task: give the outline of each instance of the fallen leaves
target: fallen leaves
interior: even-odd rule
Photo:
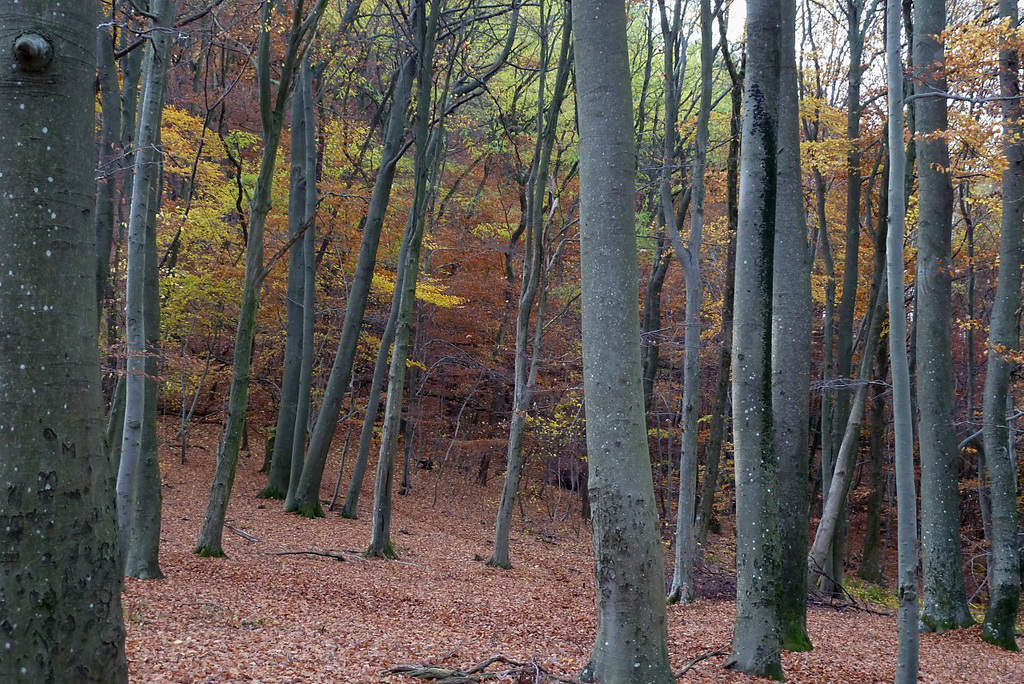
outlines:
[[[207,495],[215,450],[194,451],[184,466],[166,452],[162,560],[166,580],[126,583],[124,610],[133,682],[379,682],[405,679],[384,674],[387,669],[408,664],[463,671],[495,654],[566,677],[577,676],[589,657],[596,622],[589,538],[584,528],[578,537],[569,524],[548,523],[542,503],[525,509],[532,523],[515,516],[511,571],[487,567],[473,556],[487,557],[500,477],[485,488],[460,485],[458,497],[441,497],[434,508],[432,483],[416,482],[410,495],[395,497],[394,525],[407,533],[394,535],[403,563],[374,560],[346,562],[316,554],[269,555],[304,550],[354,557],[369,542],[369,490],[358,522],[334,515],[313,521],[282,512],[278,506],[254,498],[264,483],[254,460],[239,469],[229,513],[233,526],[247,534],[225,536],[226,559],[202,559],[191,554]],[[890,682],[895,672],[896,625],[893,617],[813,608],[808,616],[814,652],[784,654],[783,663],[789,682]],[[976,629],[922,637],[922,682],[1008,682],[1024,680],[1024,657],[983,644]],[[730,643],[733,614],[732,602],[702,600],[693,605],[669,607],[669,653],[675,670]],[[709,656],[688,672],[684,681],[737,682],[748,678],[719,668],[726,655]],[[556,546],[522,529],[541,526],[559,538]]]

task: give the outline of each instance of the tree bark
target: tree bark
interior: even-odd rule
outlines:
[[[300,206],[304,232],[301,242],[293,247],[301,251],[303,272],[302,327],[302,343],[291,453],[291,473],[284,507],[286,511],[296,511],[307,517],[323,516],[319,501],[319,481],[312,505],[307,498],[298,504],[298,487],[302,473],[310,406],[310,395],[314,355],[315,303],[315,244],[316,234],[314,220],[317,205],[315,119],[312,91],[312,70],[308,54],[301,68],[295,97],[300,103],[303,125],[300,133],[305,139],[302,146],[303,181],[300,185],[303,193],[296,203]]]
[[[375,485],[371,540],[366,555],[372,557],[397,558],[390,532],[394,461],[397,450],[420,257],[426,220],[428,187],[432,164],[436,162],[435,150],[439,144],[440,131],[436,129],[432,137],[429,126],[432,106],[432,74],[440,0],[417,0],[413,9],[413,22],[417,56],[417,87],[415,137],[415,182],[413,202],[408,220],[412,225],[410,242],[404,266],[404,279],[395,286],[402,293],[389,372],[388,385]]]
[[[304,255],[304,234],[290,249],[286,309],[286,337],[279,407],[268,484],[260,494],[260,498],[283,499],[297,486],[297,478],[292,479],[293,463],[293,440],[296,424],[299,390],[299,377],[302,364],[303,343]],[[305,219],[305,194],[308,181],[306,173],[306,125],[304,100],[298,87],[292,99],[291,120],[290,177],[288,215],[289,219],[289,237],[293,239],[303,227]],[[301,458],[298,467],[301,473]]]
[[[582,294],[584,387],[587,408],[588,488],[592,508],[598,619],[594,651],[581,679],[611,684],[642,681],[650,684],[675,682],[668,658],[663,558],[660,544],[644,412],[639,332],[637,251],[635,233],[635,157],[624,3],[620,0],[576,0],[572,4],[575,44],[580,145]]]
[[[904,255],[906,194],[905,171],[907,158],[904,145],[903,94],[903,68],[900,49],[900,33],[902,14],[901,0],[887,0],[886,25],[886,63],[888,98],[888,149],[889,153],[887,263],[889,323],[889,338],[893,399],[896,483],[898,516],[898,652],[896,684],[909,684],[917,681],[919,657],[917,505],[914,460],[914,445],[905,302],[905,266]]]
[[[781,679],[779,612],[781,585],[781,547],[778,504],[778,464],[773,442],[771,376],[773,258],[776,223],[776,197],[780,19],[779,0],[749,0],[747,7],[747,60],[740,164],[742,171],[739,198],[733,361],[734,435],[735,446],[737,611],[732,648],[726,667],[756,676]]]
[[[513,507],[518,492],[520,475],[524,464],[523,447],[527,414],[535,386],[543,324],[542,315],[539,311],[532,332],[530,324],[532,314],[544,283],[546,224],[544,212],[552,151],[556,139],[558,119],[565,96],[571,69],[571,16],[569,6],[564,5],[562,35],[553,94],[546,105],[546,70],[548,66],[548,23],[541,30],[541,72],[538,89],[537,135],[531,181],[532,191],[528,204],[529,219],[524,240],[526,247],[525,265],[516,321],[516,338],[513,401],[508,440],[506,477],[496,518],[494,548],[487,565],[511,569],[509,540]],[[535,342],[531,353],[530,346],[531,336]],[[542,2],[540,9],[542,16],[545,10]]]
[[[5,617],[0,622],[0,681],[127,682],[115,502],[116,466],[105,454],[97,331],[96,234],[91,215],[95,207],[95,29],[100,17],[98,2],[57,3],[44,0],[21,0],[0,9],[0,35],[8,51],[0,87],[0,125],[6,133],[0,140],[0,195],[6,199],[0,229],[4,247],[0,252],[0,407],[0,481],[5,482],[5,502],[0,511],[0,602]],[[46,36],[34,33],[45,16]]]
[[[678,507],[676,522],[676,551],[673,577],[669,592],[669,602],[691,602],[696,596],[693,574],[696,546],[695,514],[696,502],[701,330],[701,307],[703,296],[703,285],[700,262],[706,206],[706,185],[705,180],[712,95],[714,48],[712,41],[712,18],[710,0],[700,0],[701,46],[700,89],[693,174],[690,231],[687,248],[680,256],[683,264],[686,292],[685,312],[683,394],[683,430],[681,450]]]
[[[929,631],[942,631],[967,626],[974,623],[967,605],[962,568],[958,482],[959,453],[954,425],[951,326],[952,257],[951,250],[953,195],[949,172],[950,160],[945,134],[948,124],[945,97],[926,97],[916,102],[916,128],[918,157],[919,209],[915,323],[917,331],[917,388],[921,465],[921,534],[923,573],[921,624]],[[944,49],[937,37],[945,28],[945,0],[915,0],[913,52],[921,92],[946,92]]]
[[[195,551],[201,557],[223,557],[222,540],[223,526],[232,487],[245,424],[256,315],[262,283],[266,276],[263,263],[266,220],[271,207],[273,178],[280,138],[293,79],[323,12],[326,0],[319,0],[306,17],[301,16],[302,3],[296,3],[279,76],[276,96],[272,96],[270,40],[271,1],[265,0],[261,14],[257,67],[257,79],[259,87],[261,124],[264,140],[259,173],[250,207],[245,273],[235,343],[227,422],[224,439],[218,454],[216,469],[205,516]]]
[[[1018,538],[1016,460],[1007,419],[1011,374],[1015,364],[1011,356],[1020,349],[1019,309],[1021,293],[1021,233],[1024,208],[1024,149],[1019,77],[1019,53],[1007,46],[1000,49],[1000,87],[1003,98],[1004,150],[1008,165],[1003,174],[1003,206],[997,290],[990,320],[988,363],[983,404],[983,441],[990,483],[992,544],[988,608],[982,626],[982,639],[1006,649],[1016,651],[1015,626],[1020,600],[1020,542]],[[1000,0],[1000,17],[1008,18],[1012,27],[1018,26],[1017,5],[1010,0]]]
[[[772,317],[772,420],[775,452],[778,459],[780,500],[787,504],[778,508],[782,543],[782,595],[779,615],[782,647],[791,651],[804,651],[812,648],[806,625],[808,490],[812,302],[809,253],[800,158],[800,122],[796,57],[796,0],[781,0],[779,127],[776,226],[773,270]]]
[[[125,416],[117,486],[119,532],[125,562],[131,554],[130,550],[134,545],[134,512],[139,505],[145,507],[149,502],[138,502],[138,484],[144,456],[142,452],[146,418],[147,337],[153,337],[146,328],[146,287],[148,252],[156,250],[156,242],[147,240],[150,219],[155,220],[160,197],[159,185],[160,154],[158,149],[171,44],[169,27],[173,26],[176,6],[171,0],[158,0],[153,3],[153,29],[146,58],[134,159],[133,187],[129,223],[129,242],[126,293],[126,332],[127,344]],[[147,575],[154,571],[159,577],[159,568],[146,568],[147,562],[130,569]],[[158,322],[158,314],[149,317]]]

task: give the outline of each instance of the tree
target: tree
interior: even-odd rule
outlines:
[[[431,135],[430,123],[433,97],[432,79],[437,36],[438,16],[441,10],[441,0],[417,0],[413,8],[412,19],[415,39],[417,75],[416,120],[414,128],[415,161],[413,201],[408,220],[409,241],[405,253],[402,282],[396,284],[395,296],[400,298],[388,379],[388,388],[375,483],[371,540],[366,555],[378,557],[397,558],[390,535],[390,527],[394,460],[397,450],[401,419],[404,386],[406,378],[421,250],[423,242],[430,186],[438,156],[441,135],[440,122]]]
[[[303,0],[296,0],[290,23],[286,48],[276,95],[272,95],[271,56],[271,17],[273,2],[264,0],[259,28],[259,43],[256,67],[259,90],[260,116],[264,142],[259,174],[250,207],[244,283],[236,334],[227,422],[223,442],[218,452],[217,465],[206,512],[195,551],[198,555],[218,557],[224,555],[221,542],[223,527],[242,441],[247,407],[255,318],[263,282],[268,273],[264,265],[264,233],[271,206],[273,178],[286,109],[292,88],[292,82],[315,32],[327,0],[317,0],[307,16],[303,15]]]
[[[558,130],[558,119],[565,96],[572,64],[571,41],[571,15],[567,6],[563,10],[563,25],[553,93],[547,102],[546,73],[550,59],[548,37],[553,23],[549,17],[541,28],[541,70],[538,87],[536,144],[530,177],[525,238],[526,254],[516,324],[513,402],[508,441],[506,478],[496,520],[494,549],[488,565],[510,569],[509,539],[513,507],[518,492],[520,475],[524,464],[523,445],[527,416],[536,380],[543,326],[543,312],[539,308],[536,324],[531,332],[530,320],[541,289],[544,285],[546,230],[547,223],[544,212],[547,197],[551,156]],[[534,340],[532,353],[530,349],[531,336]],[[542,1],[540,10],[543,16],[545,12]]]
[[[929,95],[946,93],[944,48],[939,35],[946,26],[945,0],[916,0],[914,10],[913,50],[917,90],[926,96],[916,102],[916,126],[919,194],[915,324],[917,351],[917,389],[921,470],[921,534],[923,582],[921,622],[929,631],[942,631],[973,624],[965,595],[960,542],[959,496],[957,483],[959,454],[953,421],[953,387],[951,327],[952,262],[951,249],[953,199],[948,144],[944,136],[948,125],[946,97]]]
[[[580,147],[583,350],[589,477],[598,601],[598,624],[595,645],[583,679],[609,684],[674,682],[668,660],[663,564],[647,444],[639,347],[638,280],[634,214],[635,156],[624,3],[620,0],[576,0],[573,5]]]
[[[1021,292],[1021,234],[1024,212],[1024,146],[1019,77],[1019,52],[1009,45],[1000,49],[1000,87],[1003,98],[1004,148],[1007,166],[1003,173],[1002,217],[997,289],[990,320],[988,363],[983,404],[983,441],[990,483],[992,511],[992,548],[988,607],[982,627],[982,639],[1007,649],[1018,650],[1015,638],[1015,625],[1020,599],[1020,542],[1018,538],[1016,463],[1013,438],[1009,434],[1006,412],[1014,354],[1020,349],[1019,309]],[[1000,15],[1014,28],[1018,26],[1017,3],[1006,0],[999,2]]]
[[[120,594],[122,583],[118,565],[114,467],[104,450],[97,331],[95,227],[90,216],[94,208],[95,27],[99,18],[98,2],[59,3],[42,0],[23,0],[0,13],[0,32],[8,48],[7,75],[0,86],[0,119],[6,134],[0,141],[0,191],[6,202],[0,229],[5,247],[0,253],[0,347],[0,413],[4,427],[0,432],[0,475],[7,491],[0,513],[0,615],[0,641],[5,643],[0,665],[0,679],[7,681],[127,682]],[[45,15],[46,36],[35,32]]]
[[[700,263],[706,208],[706,172],[711,108],[714,53],[712,42],[713,19],[709,0],[700,0],[701,45],[700,54],[700,97],[698,111],[693,177],[690,229],[688,243],[684,249],[672,211],[670,188],[664,176],[661,191],[665,218],[684,272],[686,292],[684,345],[683,410],[684,431],[682,441],[676,534],[676,552],[673,579],[669,591],[669,601],[689,602],[696,596],[692,574],[696,547],[695,521],[699,409],[701,312],[703,285]],[[663,27],[667,24],[663,1],[660,5]],[[677,4],[676,15],[682,15],[681,9]],[[674,88],[667,88],[666,92],[675,92]],[[668,125],[675,126],[675,119]],[[666,133],[667,139],[675,139]]]
[[[747,6],[747,57],[740,159],[739,217],[737,241],[733,355],[733,386],[736,498],[736,535],[737,611],[732,648],[726,667],[757,676],[782,678],[778,608],[780,604],[781,556],[778,504],[778,464],[773,443],[771,377],[771,322],[774,246],[776,225],[776,177],[777,173],[780,3],[776,0],[751,0]]]
[[[912,410],[908,353],[906,343],[907,325],[904,299],[905,283],[904,243],[905,237],[905,170],[907,159],[904,146],[903,91],[903,67],[900,50],[900,34],[902,14],[901,0],[887,0],[886,33],[886,63],[888,106],[888,149],[889,159],[888,204],[889,218],[886,268],[888,285],[889,331],[895,441],[895,458],[898,517],[898,593],[899,599],[897,684],[907,684],[917,681],[919,650],[918,615],[918,576],[917,503],[914,462]]]
[[[812,310],[810,268],[800,157],[800,130],[795,42],[796,26],[796,0],[782,0],[781,9],[779,128],[776,224],[773,271],[771,346],[772,364],[772,420],[775,452],[778,459],[780,500],[787,504],[778,508],[782,543],[782,600],[780,608],[781,641],[784,648],[797,651],[810,650],[811,645],[806,626],[807,567],[806,556],[808,496],[808,438],[810,403],[811,320]]]
[[[157,366],[153,346],[159,337],[159,298],[152,296],[157,287],[155,224],[161,197],[159,141],[176,4],[168,0],[152,2],[153,29],[146,57],[134,157],[133,184],[129,225],[129,242],[126,290],[126,328],[127,347],[125,412],[117,487],[119,531],[127,576],[146,578],[162,577],[158,562],[160,519],[159,465],[156,453],[155,429],[156,411],[146,405],[157,400],[153,383]]]

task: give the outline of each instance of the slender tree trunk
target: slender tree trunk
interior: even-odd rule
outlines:
[[[288,492],[284,506],[285,511],[296,511],[309,518],[323,516],[319,501],[319,483],[314,493],[315,505],[311,505],[308,499],[299,504],[296,496],[303,468],[303,457],[306,447],[307,426],[309,421],[310,395],[314,355],[315,303],[315,245],[316,235],[314,221],[317,204],[315,119],[310,58],[308,54],[299,73],[299,81],[294,98],[300,102],[303,124],[301,132],[305,139],[302,148],[303,177],[301,202],[303,226],[305,230],[301,244],[294,245],[296,249],[301,249],[304,278],[302,309],[302,350],[299,374],[295,421],[292,438],[291,469]]]
[[[1003,206],[997,291],[990,319],[988,365],[984,396],[983,439],[990,483],[992,510],[992,546],[988,609],[982,627],[982,639],[1006,649],[1016,651],[1015,627],[1020,600],[1020,541],[1018,537],[1016,463],[1014,445],[1007,419],[1007,406],[1010,402],[1010,377],[1015,364],[1011,356],[1020,348],[1019,311],[1021,292],[1021,233],[1024,208],[1024,143],[1020,140],[1024,129],[1020,96],[1018,51],[1005,46],[1000,51],[1000,85],[1003,98],[1004,151],[1009,166],[1003,173]],[[1009,0],[1000,0],[1000,16],[1009,19],[1012,28],[1018,25],[1017,4]]]
[[[222,534],[245,424],[256,315],[262,283],[266,276],[263,263],[266,220],[271,207],[273,178],[285,113],[294,77],[325,7],[325,0],[319,0],[304,19],[301,13],[302,3],[296,4],[279,77],[277,95],[272,97],[270,35],[271,1],[265,0],[261,14],[259,43],[256,68],[260,94],[260,110],[264,144],[259,173],[250,207],[245,273],[235,343],[227,422],[224,439],[218,454],[216,469],[206,512],[195,551],[201,557],[223,557]]]
[[[150,198],[147,204],[145,269],[143,314],[145,333],[144,391],[145,395],[141,451],[131,504],[131,531],[126,559],[125,576],[141,579],[159,579],[164,577],[159,565],[159,553],[162,512],[162,481],[159,461],[157,427],[161,346],[160,341],[160,300],[158,263],[156,245],[156,226],[163,186],[163,163],[159,160],[155,183],[149,190]]]
[[[394,461],[397,450],[417,280],[426,218],[428,185],[431,174],[430,164],[437,162],[434,150],[439,145],[440,129],[430,134],[433,62],[440,0],[417,0],[413,10],[417,57],[417,85],[415,139],[415,190],[409,220],[412,225],[410,242],[404,266],[404,279],[395,285],[402,293],[389,372],[388,387],[375,485],[371,541],[366,553],[371,557],[397,558],[390,532]]]
[[[686,289],[684,346],[683,411],[683,427],[676,534],[675,566],[668,597],[670,602],[689,602],[696,598],[693,571],[696,549],[695,525],[700,371],[701,313],[703,286],[700,262],[705,214],[706,183],[705,178],[711,108],[714,52],[710,0],[700,0],[701,50],[700,103],[698,109],[689,241],[682,258]]]
[[[331,442],[333,438],[341,405],[346,392],[374,271],[382,226],[390,199],[392,186],[399,159],[402,153],[402,142],[407,125],[407,114],[415,65],[413,58],[407,58],[401,68],[395,90],[382,152],[382,164],[378,172],[364,226],[357,267],[348,301],[339,345],[310,439],[296,497],[296,506],[304,506],[316,516],[323,516],[319,501],[319,489]]]
[[[705,468],[695,524],[698,548],[704,546],[712,520],[714,497],[718,487],[720,463],[725,430],[728,396],[730,386],[734,296],[735,290],[736,234],[738,219],[738,199],[740,138],[742,94],[742,76],[733,63],[726,36],[726,15],[722,11],[719,15],[720,44],[724,61],[729,72],[732,83],[730,95],[731,103],[730,132],[727,166],[727,202],[729,238],[726,260],[725,289],[723,297],[721,318],[722,322],[720,354],[717,373],[715,398],[712,410],[710,431],[705,459]]]
[[[176,5],[169,0],[158,0],[153,3],[153,28],[145,66],[134,167],[132,201],[129,222],[129,244],[126,295],[127,378],[124,426],[117,486],[118,518],[123,560],[127,561],[134,534],[132,529],[135,508],[142,503],[137,501],[146,413],[147,337],[145,309],[148,251],[156,251],[156,244],[147,240],[148,222],[156,217],[156,205],[151,212],[150,204],[159,205],[160,134],[165,87],[171,44],[171,35],[167,28],[173,25]],[[136,567],[144,574],[150,574],[152,570]]]
[[[843,510],[845,510],[856,456],[859,449],[860,428],[863,417],[869,385],[866,381],[858,384],[835,463],[831,484],[808,558],[808,568],[817,581],[822,576],[829,550],[838,542]],[[886,272],[876,272],[872,304],[868,313],[869,323],[864,333],[866,337],[861,359],[858,377],[865,379],[870,378],[870,370],[880,337],[885,309],[886,285]]]
[[[0,233],[4,246],[0,253],[0,348],[0,417],[0,480],[5,484],[4,504],[0,509],[0,600],[4,617],[0,621],[0,682],[127,682],[115,502],[116,466],[105,454],[97,331],[96,236],[91,214],[95,207],[95,29],[100,17],[98,2],[59,3],[43,0],[7,3],[0,15],[0,31],[6,46],[5,78],[0,83],[0,123],[5,133],[0,140],[0,194],[5,198]],[[35,32],[45,16],[46,36]]]
[[[104,304],[112,295],[112,284],[110,278],[111,251],[113,240],[115,217],[115,198],[121,161],[120,137],[121,133],[121,95],[118,70],[114,57],[114,38],[110,26],[102,25],[96,28],[98,69],[98,83],[100,91],[101,111],[95,216],[95,226],[97,238],[97,294],[99,305],[98,311],[101,320]]]
[[[796,57],[796,0],[782,0],[780,58],[779,134],[775,250],[772,303],[772,421],[774,432],[774,446],[779,466],[779,496],[786,504],[778,507],[782,540],[782,598],[780,608],[781,646],[790,651],[804,651],[812,648],[806,625],[807,569],[808,483],[812,306],[809,252],[803,194],[803,177],[800,161],[800,122]]]
[[[921,464],[921,534],[923,567],[922,624],[928,631],[942,631],[970,625],[974,622],[967,605],[962,569],[958,481],[959,454],[954,424],[951,337],[951,291],[952,287],[951,244],[953,195],[949,172],[950,161],[947,141],[941,134],[947,130],[947,103],[943,97],[929,97],[916,102],[919,202],[915,324],[917,329],[917,387]],[[914,61],[920,71],[917,76],[925,91],[945,92],[944,49],[937,37],[945,28],[945,0],[915,0]]]
[[[285,499],[289,491],[294,491],[298,479],[293,480],[293,440],[296,424],[299,390],[299,377],[302,364],[303,343],[304,255],[304,235],[290,250],[286,308],[286,336],[280,400],[270,471],[266,488],[260,494],[260,498]],[[306,124],[304,100],[297,89],[292,99],[291,122],[289,212],[289,235],[291,239],[302,229],[305,219],[305,196],[308,179],[306,173]],[[301,473],[301,457],[298,466]]]
[[[781,546],[778,505],[778,464],[773,444],[771,374],[771,316],[776,207],[776,189],[779,73],[780,9],[779,0],[750,0],[747,5],[748,28],[746,77],[740,166],[743,170],[739,192],[739,209],[733,358],[734,436],[735,441],[737,610],[731,654],[725,666],[748,674],[781,679],[779,607],[781,596]]]
[[[545,266],[545,220],[544,209],[547,192],[551,157],[557,133],[557,123],[567,88],[571,67],[571,9],[565,4],[563,14],[562,36],[553,95],[545,106],[546,72],[541,72],[538,90],[537,136],[532,176],[532,192],[529,202],[529,222],[526,233],[526,259],[517,315],[513,402],[508,441],[506,477],[497,515],[493,553],[487,564],[495,567],[510,568],[509,539],[514,501],[518,493],[520,476],[524,463],[522,450],[526,426],[526,416],[535,385],[543,325],[543,314],[539,311],[532,331],[530,323],[534,307],[544,283],[543,274]],[[546,71],[548,62],[548,33],[550,23],[541,28],[541,68]],[[532,355],[530,348],[531,336],[534,342]],[[542,2],[540,9],[543,16],[544,6]]]
[[[896,684],[909,684],[917,681],[919,659],[917,505],[914,460],[914,445],[906,319],[904,242],[905,238],[905,164],[903,105],[903,68],[900,50],[901,0],[887,0],[886,25],[886,63],[888,95],[888,148],[889,160],[888,199],[889,224],[887,238],[887,267],[889,318],[889,339],[892,383],[895,444],[895,462],[898,517],[898,655]]]
[[[405,276],[406,257],[412,236],[411,232],[412,224],[408,224],[399,253],[395,292],[393,294],[388,320],[381,338],[375,365],[366,411],[361,430],[357,456],[341,513],[342,517],[355,520],[358,516],[358,502],[361,492],[371,447],[375,423],[379,412],[379,401],[389,368],[389,353],[392,347],[401,301],[401,285]]]

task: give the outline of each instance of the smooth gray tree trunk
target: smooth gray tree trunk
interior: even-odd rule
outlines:
[[[110,26],[102,25],[96,28],[99,91],[101,106],[99,146],[99,156],[97,168],[97,187],[94,219],[97,238],[97,294],[99,305],[98,311],[101,318],[104,303],[112,294],[110,271],[115,219],[115,197],[119,179],[117,173],[121,168],[122,151],[120,147],[121,125],[121,93],[118,70],[114,57],[114,36]]]
[[[700,395],[701,308],[703,297],[703,284],[700,264],[706,208],[706,173],[713,78],[714,47],[712,39],[713,19],[709,0],[700,0],[701,45],[700,50],[700,88],[693,173],[690,230],[686,249],[679,255],[683,268],[686,292],[685,308],[683,390],[682,402],[683,418],[683,432],[681,443],[679,487],[676,526],[676,550],[673,577],[668,594],[669,601],[688,603],[696,598],[693,573],[696,554],[696,537],[695,518],[697,487],[698,426]]]
[[[162,517],[162,480],[159,461],[157,427],[161,347],[160,342],[160,300],[158,266],[156,243],[156,229],[163,184],[163,164],[160,160],[154,184],[149,190],[150,198],[147,204],[146,237],[143,316],[145,332],[144,390],[145,394],[141,450],[131,501],[131,523],[125,565],[125,576],[141,579],[159,579],[163,577],[159,562],[160,537]]]
[[[982,639],[1006,649],[1018,651],[1015,633],[1021,586],[1020,558],[1021,542],[1018,535],[1016,463],[1013,439],[1008,428],[1007,406],[1010,402],[1010,378],[1016,364],[1011,357],[1020,347],[1019,311],[1021,294],[1021,234],[1024,209],[1024,142],[1020,139],[1024,129],[1021,118],[1024,113],[1020,100],[1019,53],[1008,46],[1000,50],[1000,85],[1003,98],[1004,151],[1009,166],[1003,173],[1003,205],[997,290],[990,319],[988,363],[983,404],[983,441],[990,484],[992,544],[988,607],[982,626]],[[1018,25],[1017,4],[1011,0],[1000,0],[1000,16],[1008,18],[1013,28]]]
[[[428,185],[432,175],[431,164],[436,163],[441,131],[437,128],[431,136],[430,123],[433,95],[432,76],[440,0],[417,0],[413,10],[417,58],[417,85],[415,135],[415,184],[413,201],[408,221],[412,224],[409,246],[406,255],[403,280],[395,288],[402,292],[389,371],[388,388],[375,483],[371,539],[366,554],[371,557],[397,558],[390,533],[391,511],[394,474],[394,461],[397,451],[417,283],[428,201]]]
[[[286,336],[279,408],[267,487],[259,494],[260,498],[285,499],[292,482],[293,456],[293,437],[296,425],[295,418],[298,403],[299,377],[302,359],[303,339],[304,253],[301,248],[305,235],[290,249],[286,309]],[[289,208],[289,237],[293,240],[303,227],[305,213],[306,161],[305,152],[306,144],[304,108],[304,98],[296,96],[298,88],[292,98],[291,123]]]
[[[126,332],[127,344],[125,416],[117,487],[119,530],[125,562],[134,543],[133,521],[135,508],[146,503],[137,501],[146,417],[147,338],[145,305],[148,252],[157,250],[155,241],[148,241],[149,221],[155,219],[159,202],[160,134],[172,37],[169,28],[173,26],[176,6],[171,0],[156,0],[152,3],[153,25],[145,63],[134,160],[133,188],[129,221],[129,241],[126,292]],[[137,566],[131,570],[147,575],[155,573],[159,577],[159,569]],[[159,321],[158,315],[150,318]]]
[[[778,506],[778,464],[773,442],[771,374],[773,265],[777,198],[776,189],[778,134],[779,51],[781,10],[779,0],[750,0],[747,5],[747,58],[740,166],[742,170],[739,196],[733,354],[733,385],[736,500],[736,554],[737,588],[736,611],[732,651],[725,667],[756,676],[781,679],[779,612],[781,588],[781,543]]]
[[[593,522],[598,622],[594,649],[581,679],[609,684],[668,684],[675,681],[668,659],[663,555],[660,543],[646,431],[641,370],[637,254],[635,224],[635,158],[625,4],[620,0],[576,0],[572,5],[575,44],[580,150],[582,311],[584,380],[589,477],[588,486]]]
[[[922,627],[930,631],[943,631],[974,624],[966,600],[962,567],[958,483],[959,455],[954,422],[951,326],[952,263],[951,250],[953,194],[949,172],[950,162],[947,140],[941,134],[947,130],[947,104],[944,97],[926,97],[915,102],[919,193],[915,324],[917,332],[917,389],[921,467]],[[916,79],[922,92],[946,92],[944,49],[937,37],[946,27],[944,0],[916,0],[914,8],[914,64],[924,66]]]
[[[310,407],[310,395],[314,355],[315,303],[315,229],[314,220],[317,203],[315,119],[310,58],[308,54],[301,68],[293,100],[299,103],[302,124],[298,132],[293,131],[293,135],[301,135],[304,139],[301,146],[302,180],[299,184],[301,193],[294,204],[301,213],[303,239],[293,248],[300,251],[303,271],[302,322],[302,342],[290,461],[291,467],[288,491],[284,505],[285,511],[296,511],[308,517],[315,517],[315,510],[310,510],[305,502],[300,508],[297,499],[298,485],[302,474]],[[316,497],[319,504],[319,487]]]
[[[780,607],[781,645],[788,651],[804,651],[812,648],[806,625],[808,492],[812,302],[811,295],[811,271],[800,159],[800,121],[796,56],[796,0],[781,0],[779,128],[776,224],[772,304],[772,416],[775,452],[779,462],[779,496],[785,504],[778,508],[782,545],[782,599]]]
[[[547,103],[546,84],[550,48],[548,42],[549,23],[542,28],[541,45],[541,72],[538,89],[537,134],[531,176],[532,193],[528,203],[529,218],[524,241],[526,248],[525,264],[516,322],[516,334],[513,401],[508,440],[506,477],[497,514],[493,552],[487,564],[494,567],[511,568],[509,542],[513,507],[519,488],[519,480],[524,463],[523,448],[527,414],[535,386],[543,327],[542,315],[539,311],[532,331],[530,325],[532,314],[543,284],[543,272],[545,265],[546,224],[544,210],[547,196],[550,163],[557,132],[557,125],[571,70],[571,9],[566,3],[563,8],[562,33],[553,94]],[[530,345],[532,336],[535,342],[531,353]]]
[[[907,348],[907,318],[904,300],[906,279],[904,255],[906,199],[903,103],[903,67],[900,49],[902,11],[901,0],[887,0],[886,25],[886,63],[888,98],[888,149],[889,153],[887,263],[890,357],[893,394],[898,540],[898,654],[896,684],[909,684],[917,681],[919,658],[917,504],[914,461],[914,445],[909,364]]]
[[[0,509],[0,682],[127,682],[115,502],[116,465],[105,454],[97,329],[95,201],[95,32],[99,19],[99,3],[23,0],[6,4],[0,14],[0,38],[6,47],[5,76],[0,85],[0,196],[5,198],[0,224],[0,349],[0,479],[4,484],[4,504]],[[37,33],[45,16],[45,35]]]
[[[349,379],[374,272],[381,231],[391,195],[392,186],[399,159],[403,152],[402,142],[407,128],[407,114],[415,65],[413,58],[407,58],[401,68],[395,90],[382,152],[382,163],[376,178],[364,227],[356,270],[347,302],[345,316],[338,348],[310,439],[296,497],[296,506],[304,506],[313,515],[322,517],[323,513],[319,501],[319,490],[325,465]]]
[[[278,77],[275,81],[278,86],[276,95],[272,95],[270,28],[272,2],[265,0],[261,14],[257,67],[261,122],[264,143],[259,173],[251,201],[244,282],[236,333],[227,422],[224,439],[218,454],[217,463],[206,512],[195,550],[196,554],[206,557],[223,557],[222,533],[245,425],[256,313],[263,282],[267,274],[264,265],[264,233],[271,204],[273,180],[281,134],[293,82],[303,56],[311,41],[325,7],[326,0],[318,0],[305,17],[301,15],[302,3],[296,4]]]

